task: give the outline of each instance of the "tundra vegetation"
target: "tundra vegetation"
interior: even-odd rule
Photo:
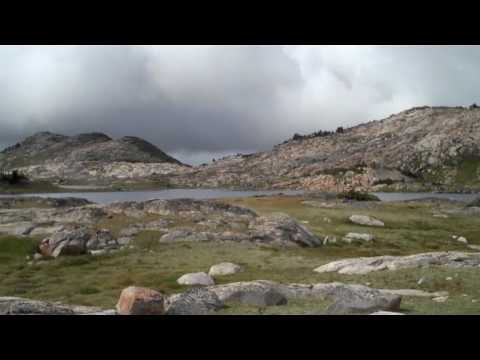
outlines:
[[[380,289],[414,289],[432,292],[447,291],[448,299],[441,303],[426,297],[403,296],[400,311],[406,314],[480,314],[480,289],[478,285],[479,267],[452,268],[437,266],[381,271],[360,275],[348,275],[335,273],[315,273],[313,269],[338,259],[386,255],[406,255],[436,251],[453,251],[474,252],[466,244],[455,240],[452,236],[464,236],[470,245],[480,245],[480,218],[468,211],[464,204],[439,201],[397,202],[393,203],[375,202],[354,202],[345,203],[340,200],[324,200],[306,196],[277,196],[226,199],[222,202],[249,208],[263,216],[281,212],[290,215],[320,238],[337,237],[337,242],[316,247],[277,246],[241,242],[191,241],[159,242],[162,232],[151,230],[139,231],[129,247],[99,256],[84,255],[59,257],[31,263],[25,258],[33,255],[41,236],[0,236],[0,296],[14,296],[39,300],[58,301],[63,303],[114,308],[122,289],[134,285],[153,289],[166,294],[181,293],[189,287],[178,284],[177,279],[186,273],[207,272],[212,265],[227,261],[240,265],[243,270],[227,276],[215,277],[215,284],[224,284],[238,281],[269,280],[285,283],[302,283],[306,284],[340,282],[348,284],[361,284]],[[231,302],[217,314],[301,314],[322,313],[330,303],[326,300],[291,300],[285,305],[261,307]],[[115,237],[124,229],[138,222],[148,223],[162,219],[178,221],[167,216],[153,215],[139,220],[122,214],[102,219],[97,228],[109,229]],[[367,215],[384,221],[385,227],[371,227],[354,224],[347,219],[353,214]],[[340,240],[348,233],[368,233],[374,235],[374,241],[348,242]],[[176,228],[183,228],[192,224],[183,219],[172,225]]]

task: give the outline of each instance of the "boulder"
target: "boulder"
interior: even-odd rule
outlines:
[[[185,274],[178,279],[177,283],[181,285],[200,285],[205,286],[214,285],[214,281],[211,276],[210,276],[204,272],[198,272],[196,273],[191,273]]]
[[[85,254],[87,250],[87,243],[91,238],[91,234],[88,229],[82,227],[80,228],[66,230],[55,233],[41,241],[39,248],[41,254],[48,257],[57,257],[61,255],[76,255]]]
[[[321,245],[321,240],[315,236],[312,232],[292,218],[285,214],[280,213],[266,216],[258,216],[249,223],[249,235],[251,240],[260,243],[270,243],[282,245],[298,245],[304,247],[315,247]]]
[[[262,307],[277,305],[283,305],[287,303],[287,299],[285,295],[280,292],[276,287],[276,283],[263,281],[255,281],[251,282],[239,282],[209,287],[209,289],[215,293],[222,302],[238,302],[242,304],[247,305]]]
[[[224,262],[211,266],[211,267],[208,274],[213,277],[216,276],[221,276],[234,274],[241,271],[242,267],[233,263],[228,262]]]
[[[348,243],[351,243],[355,241],[369,242],[375,239],[374,235],[363,233],[355,233],[349,232],[342,240]]]
[[[176,294],[169,297],[166,303],[166,309],[167,307],[166,315],[207,315],[211,314],[224,306],[223,302],[218,297],[215,293],[205,288],[198,288],[193,288],[181,294]]]
[[[361,225],[370,226],[384,227],[384,223],[381,221],[375,218],[365,215],[350,215],[349,220],[353,223]]]
[[[326,311],[327,314],[337,315],[344,314],[368,314],[379,310],[388,311],[394,311],[399,310],[402,297],[399,295],[383,293],[377,290],[357,285],[357,290],[351,287],[343,286],[337,287],[331,296],[336,299],[334,303],[329,306]]]
[[[161,315],[165,314],[164,297],[161,293],[151,289],[132,286],[123,290],[116,306],[117,314],[124,315]]]

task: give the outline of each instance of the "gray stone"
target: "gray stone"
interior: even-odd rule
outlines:
[[[361,225],[371,226],[384,227],[384,223],[381,221],[372,217],[365,215],[350,215],[349,220],[353,223]]]
[[[349,232],[342,240],[348,243],[351,243],[355,241],[367,242],[371,241],[375,239],[374,235],[363,233],[355,233]]]
[[[247,305],[262,307],[277,305],[285,305],[287,302],[287,297],[274,287],[274,283],[258,281],[253,282],[241,282],[209,287],[210,290],[216,293],[219,299],[223,302],[236,302]]]
[[[73,310],[67,306],[55,304],[43,301],[33,300],[15,297],[0,297],[0,315],[71,315],[75,314]]]
[[[314,235],[311,231],[286,214],[278,213],[266,216],[260,216],[251,221],[249,225],[249,235],[252,241],[256,241],[260,243],[272,243],[282,245],[298,245],[304,247],[315,247],[321,245],[321,240]]]
[[[376,271],[391,270],[410,268],[427,267],[436,265],[447,266],[455,268],[460,267],[474,267],[480,265],[480,253],[456,252],[438,252],[424,253],[407,256],[387,256],[369,257],[345,259],[328,263],[313,270],[318,273],[331,272],[337,272],[341,274],[365,274]]]
[[[213,277],[216,276],[221,276],[234,274],[241,271],[242,267],[236,264],[228,262],[224,262],[219,264],[218,264],[211,266],[211,267],[208,274]]]
[[[178,279],[177,283],[181,285],[201,285],[206,286],[213,285],[214,281],[211,276],[210,276],[204,272],[198,272],[196,273],[191,273],[185,274]]]
[[[170,296],[166,303],[167,310],[165,315],[209,315],[222,308],[224,305],[223,303],[214,292],[210,291],[206,288],[193,288],[183,293]]]

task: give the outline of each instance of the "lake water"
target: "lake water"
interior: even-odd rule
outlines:
[[[222,189],[167,189],[165,190],[133,191],[117,192],[76,192],[54,193],[23,194],[21,195],[0,195],[0,197],[25,196],[35,196],[56,198],[71,197],[83,198],[96,203],[107,204],[115,202],[132,201],[144,201],[152,199],[176,199],[181,198],[204,199],[247,197],[257,195],[269,195],[282,193],[288,195],[301,195],[304,191],[292,191],[288,190],[282,191],[277,190],[267,191],[242,191]]]
[[[468,202],[475,200],[480,194],[471,194],[449,193],[388,193],[383,193],[380,192],[376,193],[372,193],[383,201],[396,201],[411,200],[429,198],[436,198]]]
[[[303,191],[284,190],[284,191],[275,190],[269,191],[242,191],[222,189],[168,189],[164,190],[140,191],[118,192],[76,192],[54,193],[29,194],[17,195],[0,195],[0,197],[23,196],[35,196],[61,198],[62,197],[71,197],[84,198],[90,201],[98,203],[107,204],[120,201],[144,201],[152,199],[173,199],[182,198],[205,199],[223,198],[246,197],[258,195],[270,195],[282,193],[288,195],[303,195]],[[434,197],[468,202],[473,200],[480,196],[479,194],[436,193],[373,193],[383,201],[397,201],[418,199]]]

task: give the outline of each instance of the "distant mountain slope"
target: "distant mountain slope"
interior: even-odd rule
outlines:
[[[0,167],[17,168],[33,179],[46,179],[61,183],[103,183],[110,184],[115,181],[142,182],[153,178],[177,187],[218,187],[264,189],[297,189],[331,191],[343,191],[351,189],[374,191],[480,191],[480,109],[476,107],[417,107],[399,113],[382,120],[368,122],[336,133],[318,132],[306,137],[297,136],[275,147],[270,151],[246,155],[229,156],[206,165],[191,167],[182,164],[151,144],[139,138],[130,137],[114,140],[103,134],[93,133],[69,137],[45,132],[34,135],[0,153]]]
[[[384,119],[363,124],[347,129],[343,133],[325,134],[304,138],[298,137],[274,147],[272,151],[240,156],[233,156],[222,159],[206,166],[195,168],[190,176],[177,180],[181,185],[206,186],[237,186],[259,188],[293,188],[340,191],[351,188],[363,189],[416,190],[469,190],[480,189],[480,109],[475,107],[468,108],[456,107],[420,107],[407,110]]]
[[[12,168],[43,164],[47,162],[62,162],[66,163],[82,161],[93,161],[109,163],[114,162],[170,163],[175,164],[181,163],[165,153],[150,143],[142,139],[130,136],[115,140],[102,133],[92,133],[69,136],[55,134],[48,132],[40,132],[11,147],[4,149],[0,154],[0,168]]]

